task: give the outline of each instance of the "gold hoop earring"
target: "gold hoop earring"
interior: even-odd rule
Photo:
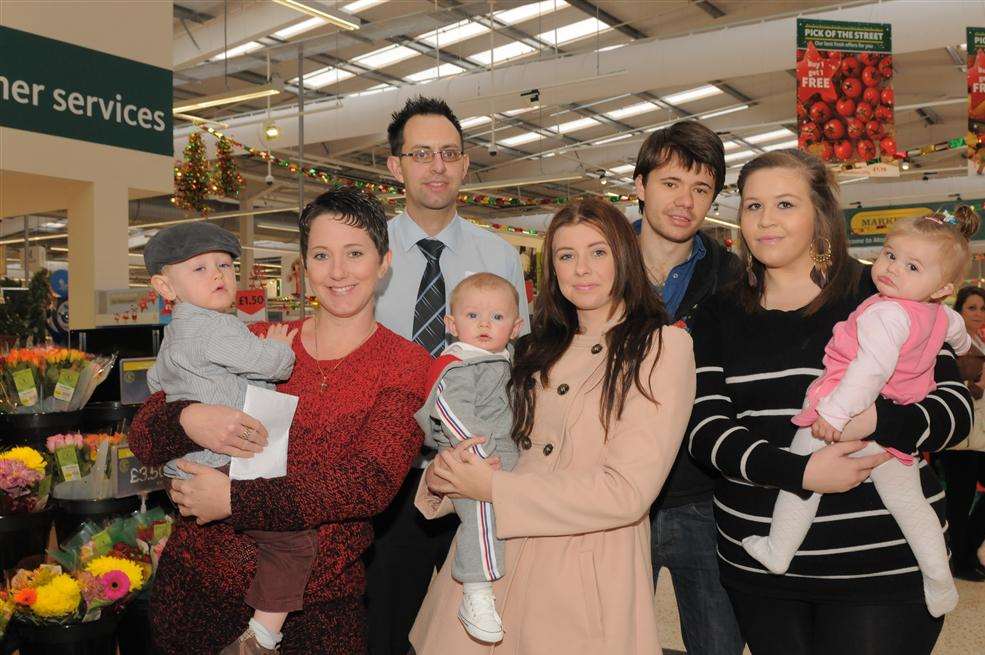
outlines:
[[[831,241],[824,237],[817,237],[811,245],[810,252],[810,257],[814,264],[811,270],[810,277],[812,281],[820,288],[824,288],[828,281],[828,275],[832,259]]]

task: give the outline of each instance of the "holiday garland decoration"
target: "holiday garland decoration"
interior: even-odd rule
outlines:
[[[206,197],[210,187],[210,174],[209,167],[205,154],[205,147],[200,134],[195,132],[189,136],[189,140],[184,149],[184,161],[174,169],[175,183],[175,193],[171,200],[178,208],[206,215],[209,211],[209,207],[206,202]]]
[[[217,154],[216,166],[212,176],[212,182],[211,189],[213,193],[230,198],[238,198],[241,189],[245,186],[245,180],[239,173],[233,156],[232,147],[227,137],[223,136],[218,138],[216,146]]]

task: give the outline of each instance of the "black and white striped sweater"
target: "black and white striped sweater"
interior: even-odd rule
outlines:
[[[790,418],[800,411],[808,385],[822,373],[822,353],[836,323],[844,319],[873,291],[866,269],[859,293],[806,318],[798,312],[768,311],[746,314],[727,292],[708,301],[693,325],[697,378],[696,400],[684,443],[698,462],[713,466],[723,474],[716,487],[715,498],[722,583],[727,587],[767,596],[818,601],[865,603],[923,602],[921,580],[914,557],[893,518],[889,514],[869,481],[848,492],[823,496],[813,525],[786,575],[772,575],[744,552],[740,542],[746,535],[767,535],[778,488],[800,493],[807,458],[787,452],[796,429]],[[900,406],[881,398],[877,402],[878,423],[876,442],[907,452],[938,451],[967,437],[972,419],[970,395],[959,379],[953,354],[945,349],[938,357],[935,373],[938,388],[917,405]],[[920,460],[923,489],[944,525],[944,492],[933,471]]]

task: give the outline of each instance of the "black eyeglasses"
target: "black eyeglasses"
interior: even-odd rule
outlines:
[[[436,151],[426,148],[420,148],[407,153],[402,153],[397,156],[402,157],[411,157],[415,163],[427,164],[432,162],[437,154],[439,155],[442,161],[446,163],[451,163],[459,161],[463,156],[464,153],[459,149],[453,148],[447,148]]]

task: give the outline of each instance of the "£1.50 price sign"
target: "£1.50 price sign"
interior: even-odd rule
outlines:
[[[267,320],[266,303],[266,290],[262,289],[251,289],[238,291],[236,297],[237,315],[240,320],[249,323]]]

